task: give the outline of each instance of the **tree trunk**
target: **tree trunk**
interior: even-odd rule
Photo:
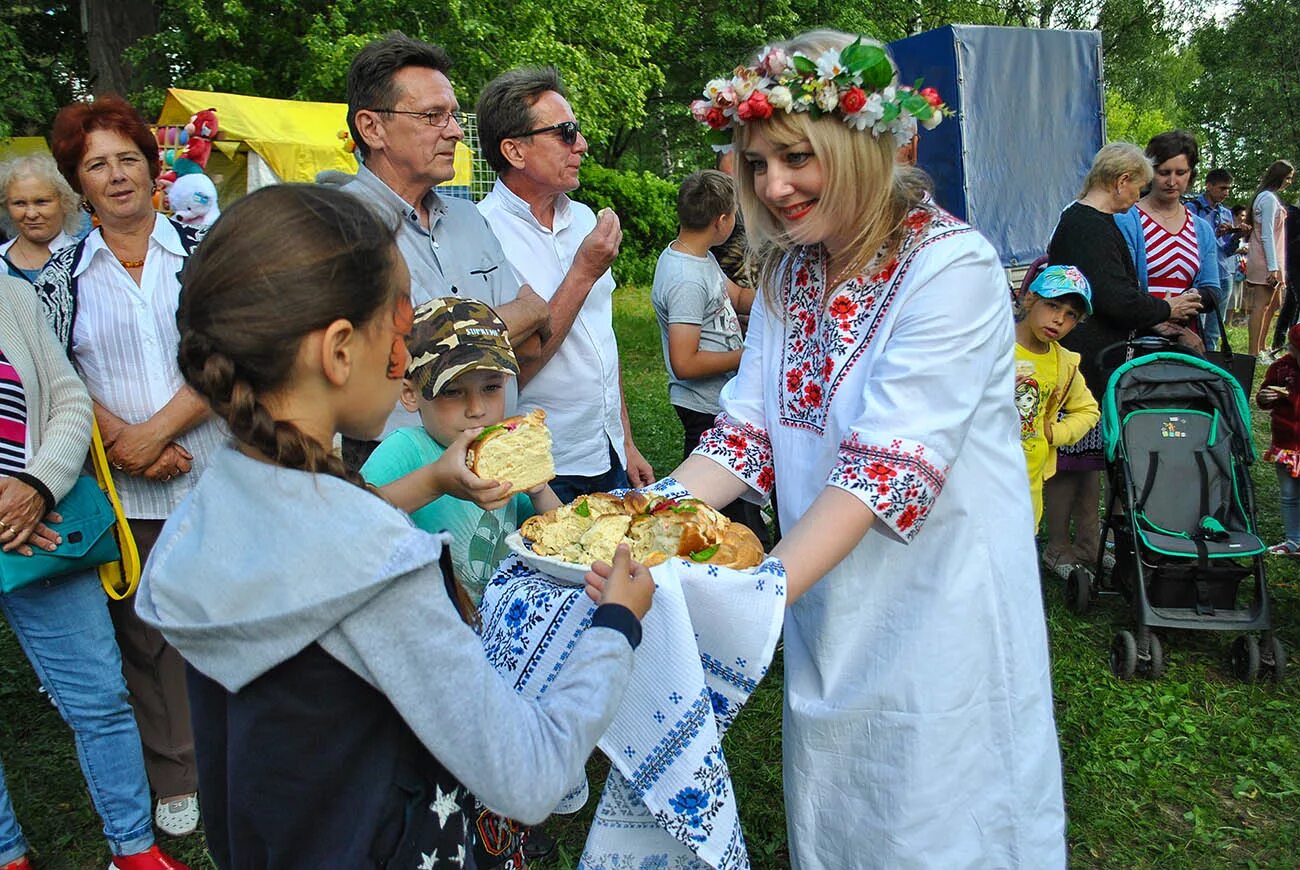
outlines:
[[[157,32],[158,12],[153,0],[82,0],[82,26],[87,39],[91,91],[96,94],[115,93],[126,97],[133,89],[134,82],[131,68],[124,58],[125,50],[141,38]]]

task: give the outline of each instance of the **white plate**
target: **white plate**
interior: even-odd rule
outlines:
[[[585,586],[585,576],[591,566],[565,561],[557,558],[534,553],[520,531],[516,531],[507,536],[506,542],[509,547],[534,569],[547,575],[566,585]]]

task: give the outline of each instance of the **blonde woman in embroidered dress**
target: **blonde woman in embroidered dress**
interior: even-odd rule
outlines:
[[[723,389],[720,421],[673,476],[694,494],[719,507],[740,496],[757,501],[776,485],[784,538],[773,551],[787,566],[790,611],[785,630],[784,785],[792,866],[797,868],[1062,867],[1065,861],[1062,785],[1029,497],[1013,400],[1013,331],[1004,274],[992,246],[971,228],[927,201],[912,170],[894,165],[895,152],[921,125],[932,126],[943,117],[938,95],[901,88],[885,52],[848,34],[819,30],[767,49],[735,79],[713,81],[691,110],[717,133],[733,131],[745,225],[765,256],[739,374]]]
[[[53,252],[76,243],[72,235],[78,231],[83,215],[79,208],[80,199],[59,173],[54,160],[47,155],[31,155],[12,159],[0,165],[0,228],[14,236],[0,246],[0,258],[4,258],[0,272],[33,283]]]

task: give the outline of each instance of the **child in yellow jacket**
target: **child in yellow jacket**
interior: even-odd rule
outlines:
[[[1091,310],[1091,288],[1085,276],[1074,266],[1048,266],[1034,279],[1021,302],[1021,317],[1016,326],[1016,365],[1015,400],[1020,416],[1020,430],[1035,513],[1035,530],[1041,522],[1043,510],[1043,482],[1055,473],[1057,448],[1080,441],[1099,422],[1099,407],[1078,371],[1080,356],[1058,344]]]

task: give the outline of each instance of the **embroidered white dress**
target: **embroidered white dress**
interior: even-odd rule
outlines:
[[[739,373],[722,392],[723,415],[697,451],[733,470],[759,495],[777,485],[782,527],[790,529],[828,484],[858,496],[877,520],[853,551],[789,610],[785,628],[784,784],[792,863],[796,869],[1064,867],[1064,817],[1060,759],[1053,717],[1047,642],[1032,532],[1032,512],[1013,401],[1013,330],[1004,274],[992,249],[974,230],[943,212],[920,207],[911,214],[900,255],[873,275],[844,282],[823,306],[824,265],[820,248],[799,249],[787,259],[785,319],[756,301]]]

